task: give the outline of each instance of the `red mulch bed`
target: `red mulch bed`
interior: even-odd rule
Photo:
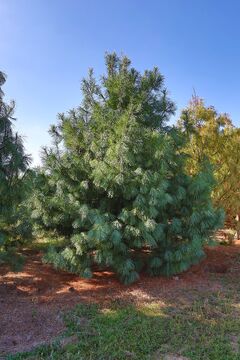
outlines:
[[[207,257],[198,265],[193,267],[183,274],[170,278],[158,277],[153,279],[143,274],[138,282],[130,286],[125,286],[120,283],[113,273],[105,271],[96,271],[92,279],[88,280],[80,278],[78,276],[61,271],[56,271],[52,267],[41,262],[41,253],[28,252],[26,263],[22,272],[14,273],[6,268],[0,268],[0,357],[5,354],[30,350],[36,346],[50,341],[63,332],[64,328],[62,317],[62,312],[81,302],[91,302],[104,303],[114,300],[138,303],[157,301],[170,301],[177,296],[188,295],[188,290],[213,291],[222,290],[221,277],[225,274],[240,270],[240,262],[236,260],[240,253],[240,243],[232,246],[220,246],[206,249]]]

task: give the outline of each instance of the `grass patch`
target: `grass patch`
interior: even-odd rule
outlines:
[[[86,305],[80,304],[72,311],[65,314],[65,322],[68,329],[64,335],[66,341],[59,339],[49,346],[41,347],[30,353],[18,354],[7,358],[8,360],[37,359],[59,359],[94,360],[157,359],[164,359],[164,354],[180,354],[190,359],[234,360],[240,358],[240,354],[238,350],[240,329],[239,306],[238,294],[230,289],[223,294],[219,292],[211,293],[197,293],[193,291],[185,299],[193,299],[187,302],[182,299],[175,299],[173,303],[160,304],[153,303],[137,307],[132,305],[120,305],[116,302],[105,308],[95,305]]]
[[[48,251],[50,247],[54,247],[58,249],[59,248],[60,249],[66,244],[67,240],[63,237],[51,236],[53,237],[47,236],[41,236],[43,237],[38,237],[31,242],[33,243],[28,244],[27,248],[31,250],[38,251],[46,252]]]

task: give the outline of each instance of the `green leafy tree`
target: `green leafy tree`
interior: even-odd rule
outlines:
[[[185,171],[185,156],[181,152],[185,139],[177,129],[167,126],[168,119],[174,112],[175,108],[164,87],[164,80],[157,68],[141,74],[132,67],[128,58],[124,57],[120,58],[114,53],[106,55],[106,73],[97,83],[91,69],[88,78],[83,80],[82,85],[83,100],[81,106],[64,114],[59,114],[59,123],[50,130],[54,144],[50,149],[44,149],[43,159],[44,169],[39,176],[34,198],[34,219],[46,229],[65,235],[67,244],[61,251],[51,250],[46,259],[58,267],[67,269],[87,277],[92,276],[92,267],[96,262],[100,266],[108,266],[116,271],[124,283],[135,282],[143,265],[151,275],[165,274],[169,275],[184,271],[204,256],[203,247],[221,223],[222,212],[213,208],[210,197],[213,179],[207,164],[194,176],[187,175]]]
[[[189,105],[183,112],[178,124],[181,129],[188,137],[188,141],[185,150],[190,156],[187,164],[187,168],[190,174],[194,174],[198,171],[204,159],[208,158],[213,167],[214,175],[216,179],[216,185],[212,194],[214,204],[219,207],[223,207],[229,219],[240,213],[240,183],[239,179],[240,175],[240,129],[233,126],[231,120],[227,114],[219,114],[213,106],[207,107],[204,103],[204,101],[194,95]]]
[[[0,262],[10,261],[15,266],[15,259],[13,256],[12,245],[22,236],[26,235],[26,231],[24,233],[24,226],[26,230],[27,217],[24,218],[24,208],[23,201],[26,189],[26,181],[24,181],[30,160],[29,156],[25,155],[22,139],[17,133],[13,131],[13,115],[15,106],[14,101],[7,105],[3,100],[3,92],[1,88],[5,81],[5,75],[0,71]]]

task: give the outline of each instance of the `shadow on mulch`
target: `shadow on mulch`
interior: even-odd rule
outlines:
[[[191,302],[188,290],[196,290],[196,296],[202,291],[216,291],[222,289],[221,276],[232,276],[232,272],[240,270],[239,256],[240,252],[240,245],[232,246],[220,246],[206,249],[206,258],[198,265],[194,266],[183,274],[170,278],[159,277],[151,278],[143,274],[138,282],[129,286],[122,285],[113,273],[108,271],[95,271],[92,279],[87,280],[66,272],[54,270],[50,265],[42,264],[41,259],[42,254],[33,251],[25,253],[27,260],[22,272],[14,273],[7,268],[0,268],[0,357],[8,353],[27,351],[41,344],[50,342],[64,331],[64,324],[62,318],[63,311],[71,308],[78,303],[108,303],[114,300],[122,302],[130,302],[135,304],[153,302],[173,302],[175,298],[184,298]]]

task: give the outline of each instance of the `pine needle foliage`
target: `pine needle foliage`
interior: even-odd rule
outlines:
[[[97,82],[91,69],[88,77],[82,81],[82,104],[77,108],[59,116],[59,123],[50,130],[54,145],[50,148],[43,151],[44,168],[39,176],[34,198],[34,209],[33,216],[40,225],[66,236],[68,243],[60,252],[52,247],[45,260],[51,262],[58,268],[63,268],[90,278],[94,264],[113,269],[126,284],[136,281],[143,266],[152,275],[165,274],[170,275],[184,271],[204,256],[203,247],[221,223],[222,212],[213,208],[210,197],[213,181],[211,170],[205,165],[195,176],[189,176],[185,171],[186,156],[180,151],[185,141],[179,130],[166,124],[176,109],[169,97],[164,86],[164,79],[157,68],[140,73],[131,66],[130,60],[126,57],[119,57],[115,53],[106,55],[106,74]]]
[[[22,238],[29,234],[29,223],[26,212],[26,207],[23,202],[26,191],[26,182],[24,179],[26,175],[30,159],[25,153],[22,138],[13,129],[13,121],[15,120],[13,116],[15,106],[14,101],[7,105],[3,100],[3,96],[4,94],[1,88],[6,79],[5,75],[0,71],[0,264],[3,262],[10,262],[15,268],[18,263],[15,258],[13,249],[20,238]]]

